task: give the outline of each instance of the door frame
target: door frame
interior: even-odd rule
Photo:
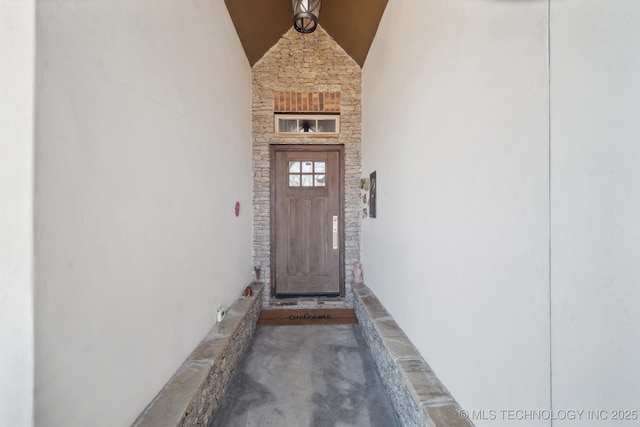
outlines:
[[[331,151],[338,152],[339,162],[338,168],[339,180],[339,186],[338,190],[340,219],[338,228],[339,267],[339,298],[345,298],[345,185],[344,154],[345,148],[344,144],[270,144],[270,247],[271,297],[276,298],[276,257],[277,251],[275,234],[276,220],[276,153],[289,151],[306,152],[324,152]]]

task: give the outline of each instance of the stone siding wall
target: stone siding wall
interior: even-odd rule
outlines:
[[[313,34],[302,35],[291,29],[254,66],[252,72],[253,98],[253,109],[254,242],[253,263],[261,267],[261,282],[265,283],[264,300],[265,306],[270,304],[271,282],[270,255],[271,251],[270,230],[270,144],[343,144],[345,148],[345,293],[345,306],[352,307],[350,284],[353,272],[353,263],[360,259],[360,191],[358,186],[361,173],[361,106],[362,74],[359,66],[320,26]],[[338,137],[323,137],[307,135],[284,136],[274,134],[274,96],[276,92],[317,93],[339,93],[340,133]],[[323,304],[320,300],[314,299],[311,305]]]

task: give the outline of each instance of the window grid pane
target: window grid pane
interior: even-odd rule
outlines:
[[[300,162],[298,161],[290,161],[289,164],[289,172],[292,173],[299,173],[300,171]]]
[[[317,126],[318,132],[329,133],[335,133],[336,131],[336,121],[334,120],[318,120],[317,122]]]
[[[279,119],[279,130],[282,132],[296,132],[297,128],[298,121],[295,119]]]
[[[312,173],[313,171],[313,162],[309,161],[303,161],[302,164],[302,173]]]

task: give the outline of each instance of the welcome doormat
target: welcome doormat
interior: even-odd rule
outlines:
[[[352,324],[357,324],[358,320],[353,309],[281,309],[279,310],[263,310],[257,322],[257,326],[282,326],[305,325],[329,325]]]

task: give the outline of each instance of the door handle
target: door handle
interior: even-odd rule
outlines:
[[[333,248],[334,250],[338,249],[338,216],[334,214],[333,219]]]

